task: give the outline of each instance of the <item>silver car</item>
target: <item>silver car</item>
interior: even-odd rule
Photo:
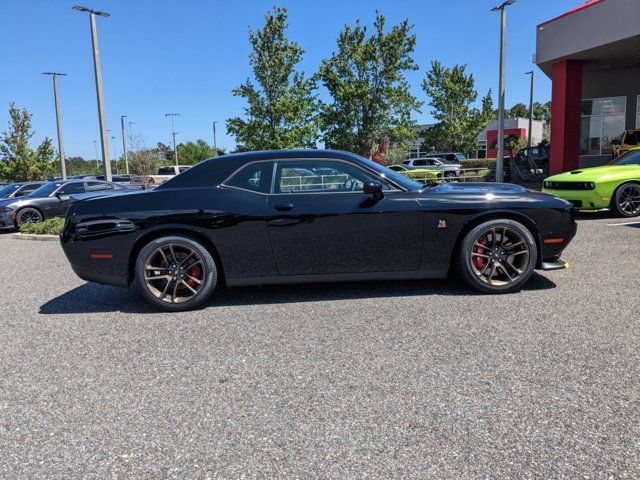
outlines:
[[[403,165],[443,171],[445,179],[452,179],[460,177],[461,173],[459,165],[450,162],[441,158],[431,157],[420,157],[422,158],[408,159],[403,162]]]

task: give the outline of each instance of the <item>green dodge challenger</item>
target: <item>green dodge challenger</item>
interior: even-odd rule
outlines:
[[[610,209],[621,216],[630,217],[640,215],[640,148],[635,148],[618,157],[608,164],[603,166],[575,170],[548,177],[543,184],[543,191],[572,202],[576,210],[599,210]]]

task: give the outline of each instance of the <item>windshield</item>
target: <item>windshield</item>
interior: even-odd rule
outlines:
[[[418,190],[423,189],[424,185],[409,178],[399,173],[394,171],[368,159],[360,157],[361,160],[367,163],[368,166],[393,182],[400,185],[405,188],[409,190]]]
[[[59,182],[51,182],[43,185],[32,192],[28,197],[47,197],[50,195],[58,188],[63,184]]]
[[[621,155],[612,161],[611,160],[610,165],[640,165],[640,149],[634,149],[636,150],[631,150]]]
[[[7,197],[20,187],[20,184],[10,184],[0,188],[0,198],[4,198]]]

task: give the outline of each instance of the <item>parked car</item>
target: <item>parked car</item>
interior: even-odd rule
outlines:
[[[603,166],[579,169],[548,177],[543,183],[543,192],[549,193],[570,201],[576,210],[612,210],[620,216],[629,217],[640,215],[640,148],[636,148],[625,153]]]
[[[461,173],[460,166],[443,159],[434,157],[422,157],[424,158],[408,159],[403,162],[404,165],[442,171],[445,178],[450,179],[460,177]]]
[[[15,198],[22,197],[28,195],[41,186],[46,182],[37,181],[35,182],[22,182],[6,184],[6,185],[0,188],[0,199],[11,198]]]
[[[389,169],[400,173],[410,178],[423,183],[428,182],[432,182],[442,178],[443,174],[442,172],[431,169],[410,166],[408,165],[398,164],[396,165],[392,165],[388,167]]]
[[[429,154],[430,157],[440,158],[454,164],[460,164],[462,161],[468,159],[464,154],[455,152],[448,152],[446,153],[437,153]]]
[[[112,182],[121,184],[125,185],[129,185],[131,184],[131,180],[134,175],[132,174],[112,174]],[[98,180],[105,180],[105,176],[103,175],[97,175],[96,178]]]
[[[135,175],[131,177],[130,182],[132,184],[142,185],[146,187],[159,185],[187,170],[192,167],[186,165],[174,165],[170,166],[159,167],[157,175]]]
[[[57,182],[46,182],[27,196],[0,200],[0,229],[10,229],[19,228],[20,224],[40,222],[48,218],[64,216],[70,203],[70,196],[87,192],[95,194],[105,194],[111,191],[125,189],[123,186],[113,183],[94,180],[87,181],[83,180],[68,180]]]
[[[517,290],[525,284],[535,269],[549,270],[567,268],[560,255],[577,231],[569,202],[515,185],[487,183],[448,183],[427,187],[385,167],[351,153],[321,150],[251,152],[217,157],[204,161],[154,189],[142,192],[76,201],[70,206],[61,238],[62,247],[75,272],[84,280],[127,287],[135,280],[143,297],[158,308],[175,311],[194,308],[206,300],[220,286],[353,280],[444,278],[453,266],[467,283],[483,293],[505,293]],[[344,180],[324,184],[317,179],[311,184],[288,181],[302,170],[330,169]]]
[[[614,159],[624,153],[632,149],[636,148],[640,146],[640,129],[633,130],[628,130],[624,132],[618,139],[614,139],[611,143],[613,152],[612,155]]]

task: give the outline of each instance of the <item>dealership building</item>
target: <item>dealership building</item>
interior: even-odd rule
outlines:
[[[550,170],[552,174],[581,167],[599,165],[610,161],[612,152],[611,141],[618,137],[626,130],[640,127],[640,0],[590,0],[559,16],[537,26],[535,63],[552,81],[551,144]]]

